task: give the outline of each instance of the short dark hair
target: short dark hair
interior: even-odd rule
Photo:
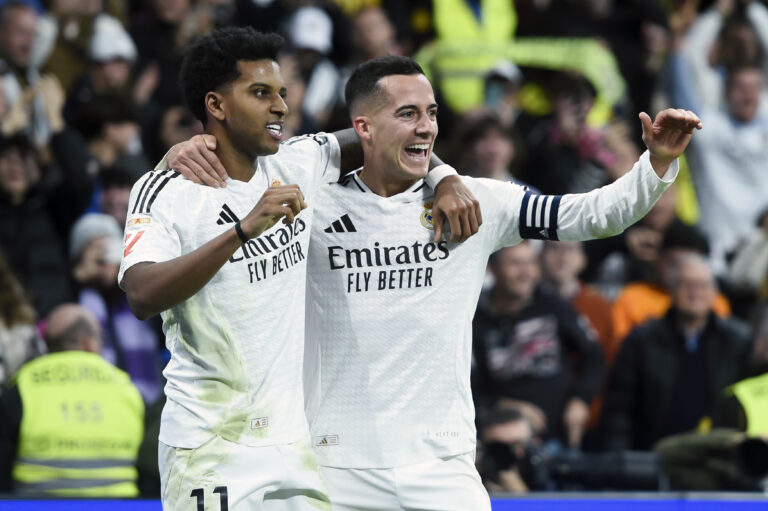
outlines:
[[[512,132],[509,126],[503,122],[500,116],[495,111],[485,111],[475,117],[468,120],[460,129],[460,139],[463,147],[470,147],[480,140],[486,137],[490,133],[497,132],[509,140],[510,144],[513,144],[512,136]]]
[[[531,244],[529,239],[522,239],[521,242],[515,245],[503,247],[494,252],[489,255],[488,262],[492,267],[499,263],[501,256],[506,249],[525,244],[526,246]]]
[[[206,94],[234,81],[241,75],[237,65],[237,61],[277,60],[278,53],[285,41],[280,35],[272,33],[261,33],[250,27],[241,28],[228,27],[219,29],[199,38],[187,49],[182,64],[180,75],[180,86],[187,106],[197,119],[205,124],[207,119],[204,101]]]
[[[66,329],[54,336],[50,335],[46,332],[45,339],[49,352],[55,352],[79,349],[85,339],[92,337],[98,334],[98,333],[84,316],[80,316],[73,321]]]
[[[116,94],[97,94],[80,106],[73,124],[86,140],[90,141],[99,137],[107,124],[134,123],[139,123],[139,116],[135,105],[130,99]]]
[[[17,132],[7,137],[0,136],[0,158],[12,150],[18,151],[23,158],[36,154],[34,150],[32,142],[29,140],[28,136],[21,132]]]
[[[705,256],[709,254],[709,244],[707,238],[698,228],[679,222],[673,222],[664,233],[662,240],[661,251],[677,249],[689,250]]]
[[[136,180],[131,171],[122,164],[117,163],[102,170],[99,174],[102,190],[106,190],[112,188],[126,188],[131,189]]]
[[[381,93],[379,81],[386,76],[395,75],[407,75],[424,74],[423,70],[419,64],[412,59],[407,57],[390,55],[373,59],[359,65],[355,68],[345,87],[345,98],[347,106],[351,112],[356,102],[362,99]]]

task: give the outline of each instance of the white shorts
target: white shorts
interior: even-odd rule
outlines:
[[[227,441],[219,437],[214,438],[196,449],[178,448],[159,443],[159,466],[161,478],[161,497],[164,511],[314,511],[331,509],[327,491],[319,472],[317,458],[307,441],[290,444],[259,447],[251,447]]]
[[[321,466],[321,470],[330,494],[334,511],[388,511],[392,510],[425,511],[491,511],[489,495],[482,483],[474,464],[474,452],[445,458],[439,458],[416,464],[386,469],[349,469]]]

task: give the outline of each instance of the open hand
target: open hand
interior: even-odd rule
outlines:
[[[651,163],[659,176],[663,176],[670,164],[682,154],[690,141],[695,129],[702,129],[702,123],[698,116],[689,110],[675,109],[670,108],[659,112],[653,122],[648,114],[642,111],[639,115],[642,125],[642,137],[644,142],[651,154]]]

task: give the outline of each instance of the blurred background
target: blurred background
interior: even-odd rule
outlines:
[[[626,490],[716,490],[765,491],[768,486],[768,88],[768,7],[760,0],[0,0],[0,383],[0,492],[11,494],[159,497],[156,450],[167,353],[158,317],[142,323],[132,315],[117,280],[130,187],[174,144],[202,132],[202,126],[181,103],[177,81],[184,48],[197,37],[221,26],[248,26],[283,33],[288,43],[279,61],[288,86],[287,136],[349,127],[342,89],[355,64],[386,54],[412,55],[423,67],[434,85],[440,107],[437,155],[467,175],[518,182],[546,194],[586,193],[624,175],[644,150],[638,114],[673,107],[693,110],[704,122],[681,162],[681,176],[646,217],[619,236],[585,243],[528,242],[498,252],[492,258],[474,324],[473,392],[477,410],[478,468],[489,491],[503,493]],[[127,443],[127,493],[112,494],[82,475],[93,466],[64,467],[80,486],[63,488],[50,483],[51,475],[24,465],[23,455],[51,447],[19,443],[20,426],[42,433],[47,422],[81,435],[83,423],[98,428],[103,413],[74,395],[66,406],[42,393],[18,391],[49,373],[23,371],[63,345],[95,353],[130,376],[121,386],[137,390],[144,404],[123,411],[129,419],[109,437]],[[88,393],[88,377],[53,371],[51,378],[77,379]],[[77,304],[69,316],[48,318],[62,304]]]

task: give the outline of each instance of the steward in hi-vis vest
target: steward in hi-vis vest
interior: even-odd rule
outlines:
[[[768,372],[764,374],[742,380],[730,386],[725,391],[726,395],[735,397],[740,405],[745,421],[742,427],[750,437],[761,436],[768,436]]]
[[[26,493],[49,493],[67,496],[112,497],[138,496],[136,460],[144,429],[144,404],[138,391],[126,373],[116,368],[100,357],[101,341],[98,324],[87,309],[73,305],[63,305],[54,310],[49,317],[46,341],[51,352],[24,365],[14,377],[14,387],[3,392],[0,405],[0,473],[3,489]]]

